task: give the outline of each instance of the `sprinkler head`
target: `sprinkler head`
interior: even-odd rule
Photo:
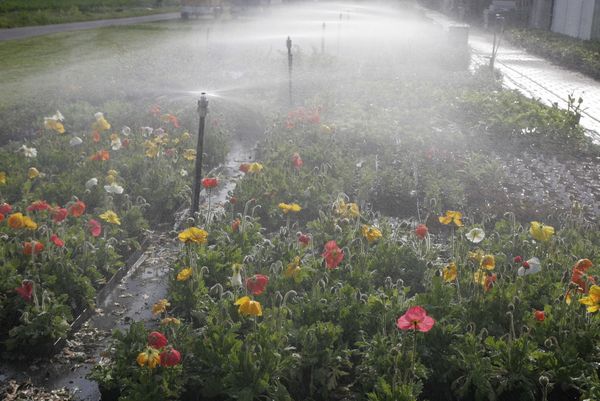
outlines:
[[[208,102],[205,91],[201,93],[201,96],[198,102],[198,112],[201,118],[202,117],[206,117],[206,116],[208,112]]]

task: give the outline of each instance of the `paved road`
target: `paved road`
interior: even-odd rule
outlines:
[[[55,33],[71,31],[91,29],[104,27],[137,24],[142,23],[176,19],[180,17],[180,13],[165,13],[163,14],[158,14],[145,16],[124,18],[111,19],[60,24],[39,26],[14,28],[8,29],[0,29],[0,41],[29,38],[30,37],[38,36]]]

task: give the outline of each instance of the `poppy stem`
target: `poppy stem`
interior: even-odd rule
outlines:
[[[415,367],[416,354],[417,333],[416,327],[414,327],[413,330],[413,343],[412,360],[411,362],[412,368],[411,368],[413,376],[414,380],[416,376],[416,365]]]

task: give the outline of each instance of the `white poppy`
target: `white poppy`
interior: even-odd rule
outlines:
[[[232,267],[232,275],[230,278],[231,285],[234,287],[242,287],[243,285],[241,274],[242,266],[239,264],[234,264]]]
[[[541,270],[541,265],[540,260],[536,257],[534,257],[524,262],[524,264],[529,267],[522,266],[519,268],[517,274],[520,276],[524,276],[540,272]]]
[[[19,147],[19,151],[22,151],[25,157],[32,158],[37,156],[37,149],[32,147],[32,148],[27,147],[26,145],[22,145],[20,149]]]
[[[69,142],[71,146],[77,146],[82,144],[83,142],[83,141],[80,137],[76,136],[74,137],[72,137]]]
[[[131,132],[131,128],[127,126],[124,126],[121,131],[121,133],[125,136],[129,136]]]
[[[102,112],[98,112],[94,114],[94,117],[97,119],[95,120],[100,120],[104,118],[103,114]]]
[[[117,137],[117,138],[111,140],[111,146],[112,150],[117,150],[121,149],[122,145],[121,139]]]
[[[85,185],[86,189],[89,190],[98,184],[98,179],[96,178],[92,178],[88,180]]]
[[[145,137],[152,134],[154,130],[152,127],[142,127],[140,128],[144,137]]]
[[[59,121],[64,121],[64,117],[61,113],[61,112],[57,110],[55,115],[51,117],[53,119]]]
[[[180,170],[180,174],[182,177],[186,177],[188,174],[187,170],[183,169]]]
[[[465,235],[468,240],[476,244],[481,242],[485,237],[485,232],[480,228],[473,228]]]
[[[114,182],[112,184],[104,186],[105,191],[112,194],[122,194],[124,190],[122,186],[120,186]]]

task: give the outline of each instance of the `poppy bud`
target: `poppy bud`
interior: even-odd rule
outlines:
[[[539,310],[535,310],[534,315],[535,319],[540,322],[544,321],[545,319],[545,315],[544,311]]]
[[[549,382],[549,378],[547,376],[543,375],[539,377],[539,383],[544,387],[548,386]]]
[[[526,269],[529,269],[530,267],[529,263],[527,261],[523,261],[525,262],[522,262],[522,266]]]

